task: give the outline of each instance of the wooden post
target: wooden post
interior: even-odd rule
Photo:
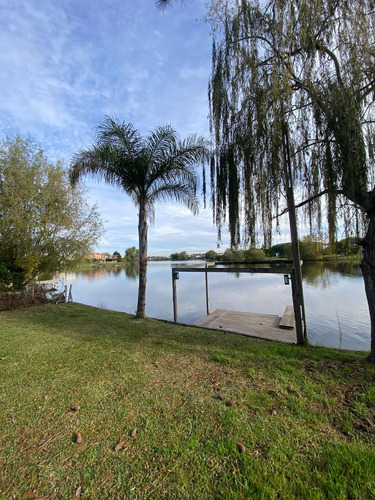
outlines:
[[[177,297],[176,278],[176,274],[172,267],[172,280],[173,300],[173,307],[174,319],[174,323],[177,323],[178,319],[177,308]]]
[[[69,291],[68,302],[73,302],[72,293],[72,284],[70,284]]]
[[[206,262],[205,266],[206,270],[205,275],[206,296],[206,305],[207,317],[210,313],[209,300],[209,293],[208,278],[208,274],[207,269],[208,265]]]
[[[68,301],[68,296],[67,285],[65,285],[64,288],[64,302],[67,303]]]
[[[297,344],[304,345],[307,341],[307,335],[305,311],[303,293],[301,265],[299,249],[294,196],[290,152],[288,125],[284,121],[283,132],[284,171],[285,177],[285,183],[288,207],[293,259],[292,286],[292,290],[294,310],[296,325]]]

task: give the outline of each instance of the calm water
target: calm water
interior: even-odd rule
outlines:
[[[309,339],[311,343],[348,349],[370,350],[370,322],[363,282],[359,265],[350,263],[318,263],[303,264],[303,273],[305,304]],[[284,284],[283,275],[209,273],[210,307],[211,312],[218,308],[249,312],[282,315],[286,306],[292,304],[291,287]],[[131,313],[135,313],[137,300],[138,278],[136,270],[133,266],[120,266],[59,275],[59,278],[66,284],[73,284],[72,290],[74,301],[98,307]],[[148,266],[148,275],[146,305],[146,316],[169,320],[173,320],[171,268],[198,263],[197,261],[185,263],[176,263],[170,262],[150,262]],[[204,273],[180,273],[180,278],[177,282],[178,308],[178,318],[180,322],[190,324],[206,315]]]

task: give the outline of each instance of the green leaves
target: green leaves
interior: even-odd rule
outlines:
[[[88,206],[81,189],[72,190],[68,181],[67,174],[59,163],[55,165],[49,163],[42,150],[30,141],[17,136],[12,139],[8,138],[0,144],[0,173],[1,185],[0,208],[0,261],[2,265],[1,281],[3,286],[21,288],[40,272],[66,268],[83,258],[100,236],[102,229],[100,218],[95,208]]]

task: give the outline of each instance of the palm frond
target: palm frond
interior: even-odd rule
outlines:
[[[208,142],[202,137],[191,135],[182,142],[178,140],[176,136],[174,141],[170,141],[166,149],[161,150],[159,154],[154,156],[153,161],[149,168],[149,172],[147,186],[148,189],[152,189],[152,185],[155,183],[165,182],[169,180],[182,180],[186,182],[196,182],[197,175],[194,171],[194,166],[199,163],[203,163],[209,159],[209,153]]]
[[[199,202],[196,196],[196,185],[190,183],[178,182],[174,182],[173,180],[156,186],[152,193],[148,198],[147,204],[152,206],[158,201],[168,201],[175,200],[180,203],[181,203],[191,210],[194,215],[199,214]]]
[[[157,7],[162,10],[166,10],[167,8],[172,6],[175,2],[176,4],[176,0],[155,0],[156,2]],[[192,0],[181,0],[181,2],[179,2],[183,5],[186,4]]]
[[[80,178],[88,174],[92,174],[100,178],[113,185],[120,185],[121,180],[116,172],[117,156],[116,152],[109,145],[104,145],[100,147],[93,147],[92,149],[79,151],[73,158],[70,166],[69,175],[70,181],[73,186],[78,182]]]
[[[160,159],[165,157],[171,149],[175,147],[178,139],[176,131],[169,125],[157,127],[150,133],[146,140],[147,144],[147,150],[149,154],[149,158],[151,163],[157,163]]]
[[[174,4],[176,0],[156,0],[156,4],[159,9],[164,10],[169,7],[173,5]]]
[[[97,128],[96,141],[97,145],[109,144],[120,149],[125,153],[132,155],[137,154],[144,146],[142,138],[140,136],[139,131],[134,128],[132,124],[123,122],[109,116],[105,116],[105,120]]]
[[[133,158],[123,154],[123,151],[108,144],[99,145],[88,150],[79,152],[73,157],[69,172],[70,184],[75,185],[83,176],[90,175],[94,176],[99,182],[102,180],[106,183],[122,189],[133,198],[136,205],[141,195],[141,191],[144,181],[144,175],[142,175],[142,169],[138,168],[138,157]]]

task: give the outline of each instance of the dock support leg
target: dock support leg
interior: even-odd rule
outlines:
[[[206,268],[205,277],[206,295],[206,305],[207,317],[210,313],[209,300],[209,293],[208,278],[208,274],[207,269],[208,265],[207,262],[205,266]]]
[[[177,306],[177,291],[176,282],[177,278],[176,274],[172,268],[172,280],[173,300],[173,307],[174,319],[174,323],[177,323],[178,319]]]

